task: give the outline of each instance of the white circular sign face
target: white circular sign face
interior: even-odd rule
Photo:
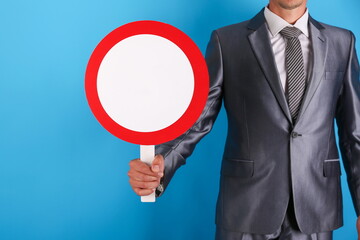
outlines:
[[[177,45],[165,38],[156,35],[148,34],[140,34],[126,38],[119,42],[110,49],[105,56],[100,65],[97,78],[97,87],[99,99],[106,113],[117,123],[127,129],[140,132],[151,132],[163,129],[169,126],[178,120],[184,113],[187,109],[192,99],[194,92],[194,74],[190,61],[184,53]]]

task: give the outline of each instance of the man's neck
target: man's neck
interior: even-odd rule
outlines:
[[[282,18],[286,21],[291,24],[295,24],[298,19],[301,18],[306,11],[306,4],[304,4],[294,9],[289,10],[281,7],[281,6],[278,5],[273,3],[271,0],[268,6],[269,10],[271,11]]]

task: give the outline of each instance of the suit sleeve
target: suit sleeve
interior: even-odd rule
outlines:
[[[337,107],[337,117],[336,115],[339,137],[339,143],[343,161],[347,176],[348,184],[357,216],[360,216],[360,93],[359,70],[359,64],[355,48],[355,38],[353,34],[352,35],[349,58],[344,80],[342,90]]]
[[[164,190],[169,183],[175,172],[180,166],[185,164],[187,158],[191,155],[194,150],[196,145],[206,134],[210,132],[221,107],[222,97],[223,68],[221,48],[218,35],[215,30],[211,36],[211,38],[206,51],[206,62],[208,67],[210,82],[210,86],[208,98],[204,110],[195,124],[184,134],[172,141],[156,146],[156,154],[162,154],[165,159],[165,169],[164,176],[162,180],[162,186]]]

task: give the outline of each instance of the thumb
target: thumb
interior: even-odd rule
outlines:
[[[162,176],[164,169],[164,159],[162,155],[156,155],[152,163],[152,164],[151,168],[153,172],[157,172],[158,173]]]

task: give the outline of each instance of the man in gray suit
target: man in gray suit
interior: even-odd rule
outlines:
[[[360,98],[359,65],[354,46],[354,35],[349,31],[320,23],[309,16],[306,6],[306,0],[270,0],[269,5],[249,21],[221,28],[213,32],[206,55],[210,76],[210,90],[206,107],[196,124],[187,133],[172,141],[156,147],[157,155],[152,166],[148,166],[137,159],[130,162],[130,183],[137,195],[149,195],[156,187],[159,195],[165,189],[177,168],[181,166],[192,152],[197,142],[210,131],[223,101],[227,112],[228,122],[228,133],[222,163],[219,195],[217,204],[216,221],[217,226],[216,239],[221,240],[261,239],[326,240],[332,239],[332,231],[343,225],[339,159],[334,130],[334,118],[337,122],[341,152],[356,213],[360,214]]]

